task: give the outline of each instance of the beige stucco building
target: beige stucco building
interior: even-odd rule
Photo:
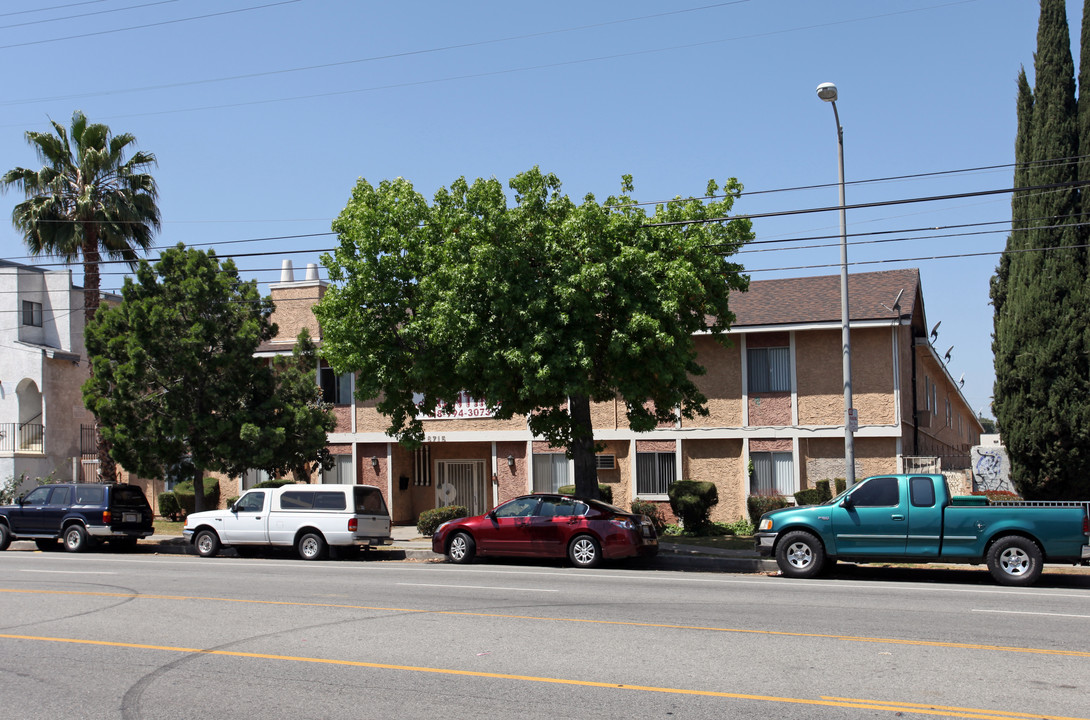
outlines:
[[[636,434],[625,426],[623,405],[613,401],[592,407],[596,439],[606,448],[599,456],[599,480],[612,486],[614,503],[625,507],[635,498],[665,503],[667,486],[678,478],[715,482],[721,499],[711,518],[728,523],[746,515],[746,496],[758,493],[789,494],[844,475],[844,421],[839,276],[753,281],[749,291],[730,298],[736,317],[726,347],[707,336],[697,336],[698,360],[708,371],[697,380],[708,401],[709,415]],[[425,445],[409,451],[386,434],[387,420],[377,412],[374,401],[356,401],[352,376],[337,377],[324,366],[318,375],[327,399],[334,404],[338,427],[329,436],[329,449],[337,458],[336,467],[314,481],[364,483],[383,490],[395,523],[414,523],[420,511],[455,502],[477,513],[519,494],[571,484],[571,466],[561,451],[532,436],[523,419],[493,420],[483,401],[461,397],[452,416],[425,420]],[[950,470],[968,467],[971,448],[983,430],[930,340],[918,269],[854,274],[850,278],[853,401],[860,425],[854,436],[856,477],[912,469]],[[311,310],[327,288],[312,268],[301,281],[288,271],[271,290],[280,337],[261,349],[262,355],[289,352],[299,330],[305,326],[320,343],[321,333]],[[221,497],[234,495],[260,479],[255,475],[225,483]]]

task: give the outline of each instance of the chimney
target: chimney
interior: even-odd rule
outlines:
[[[287,283],[294,282],[294,275],[292,265],[292,261],[289,259],[282,260],[281,278],[280,283]]]
[[[306,271],[306,281],[317,281],[319,278],[317,265],[314,263],[308,263]]]

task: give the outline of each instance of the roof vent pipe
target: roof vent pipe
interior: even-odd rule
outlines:
[[[287,283],[294,282],[294,277],[292,265],[292,261],[289,259],[282,260],[281,283]]]
[[[306,271],[306,281],[317,281],[319,278],[317,265],[314,263],[308,263]]]

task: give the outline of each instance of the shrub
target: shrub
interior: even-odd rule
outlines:
[[[752,495],[747,498],[747,508],[751,523],[756,527],[759,523],[760,518],[764,513],[781,508],[786,507],[790,504],[787,499],[780,495]]]
[[[819,490],[815,488],[802,490],[793,494],[797,505],[802,506],[818,505],[825,501]]]
[[[468,516],[468,510],[466,507],[457,505],[450,505],[421,512],[418,519],[417,528],[419,533],[423,536],[428,537],[432,536],[438,527],[445,522],[458,518]]]
[[[823,498],[822,502],[832,499],[833,495],[831,491],[829,480],[820,480],[815,482],[815,488],[821,493]]]
[[[834,481],[836,490],[835,495],[839,495],[846,490],[846,478],[836,478]]]
[[[647,516],[651,521],[658,535],[662,535],[667,527],[666,521],[662,514],[659,504],[641,500],[633,500],[630,506],[631,511],[636,514]]]
[[[275,479],[272,479],[259,482],[253,487],[258,488],[275,488],[290,484],[295,484],[295,480],[291,478],[279,478]]]
[[[600,483],[598,486],[599,490],[600,499],[607,503],[612,504],[612,486]],[[575,496],[575,484],[560,487],[557,492],[560,494]]]
[[[194,512],[195,506],[195,493],[193,480],[186,480],[178,484],[174,490],[174,494],[180,508],[187,514]],[[205,478],[203,482],[204,490],[205,508],[218,508],[219,498],[219,481],[214,478]]]
[[[158,495],[158,506],[160,516],[173,521],[179,521],[181,514],[181,508],[174,493],[167,490],[167,492],[163,492]]]
[[[737,536],[751,536],[755,533],[755,528],[754,524],[744,517],[740,517],[736,522],[725,525],[729,534]]]
[[[676,516],[680,519],[686,531],[699,531],[707,525],[712,507],[718,503],[717,489],[713,483],[701,481],[692,481],[682,480],[674,483],[669,487],[668,492],[671,508]]]
[[[226,503],[226,508],[231,508],[235,502],[239,499],[238,495],[227,498]]]

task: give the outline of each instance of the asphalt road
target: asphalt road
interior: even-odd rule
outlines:
[[[1090,577],[1051,574],[1033,589],[996,587],[978,570],[843,569],[831,580],[798,581],[761,575],[657,571],[619,566],[583,571],[557,564],[478,563],[463,567],[444,563],[361,561],[307,563],[287,557],[248,559],[117,553],[0,552],[0,674],[5,718],[520,718],[873,718],[877,717],[1090,718]]]

